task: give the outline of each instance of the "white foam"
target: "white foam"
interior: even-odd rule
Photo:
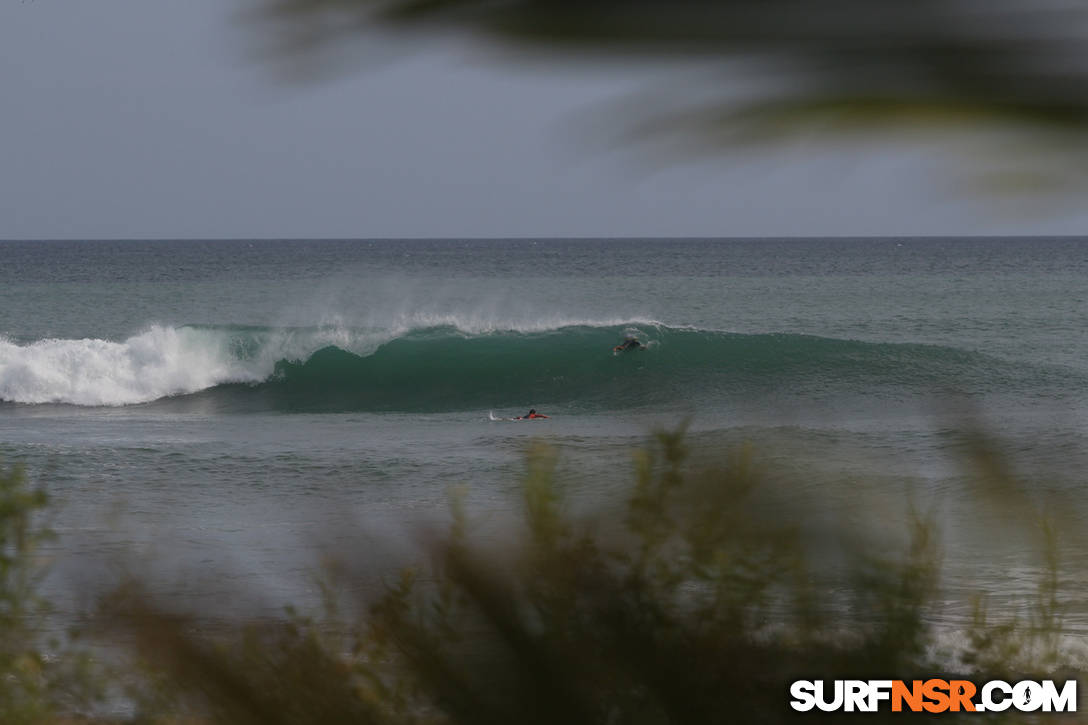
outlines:
[[[148,402],[165,397],[193,393],[225,383],[259,383],[272,377],[278,360],[306,361],[316,350],[332,345],[359,355],[371,355],[381,344],[414,331],[445,327],[469,336],[507,332],[541,333],[577,326],[601,327],[641,325],[659,327],[663,322],[634,319],[598,320],[554,317],[531,320],[502,319],[496,316],[431,313],[407,313],[380,327],[361,329],[344,326],[342,321],[320,327],[255,329],[150,326],[146,331],[121,342],[98,339],[45,339],[22,346],[0,337],[0,400],[29,404],[60,403],[87,406],[119,406]]]
[[[65,403],[88,406],[114,406],[146,402],[167,396],[194,392],[226,382],[251,382],[263,379],[271,372],[257,369],[232,355],[224,336],[193,329],[154,326],[145,332],[122,342],[93,339],[46,339],[22,346],[0,339],[0,400],[24,403]]]
[[[453,328],[464,334],[473,335],[491,334],[504,332],[533,333],[549,332],[571,327],[617,327],[639,325],[659,328],[665,326],[663,322],[646,318],[578,318],[562,316],[545,316],[530,318],[519,318],[493,314],[478,314],[427,312],[415,312],[396,316],[388,328],[394,337],[418,330],[441,327]]]

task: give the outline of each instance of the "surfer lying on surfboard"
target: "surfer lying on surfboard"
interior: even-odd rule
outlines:
[[[624,342],[620,345],[618,345],[613,348],[615,352],[625,352],[629,350],[638,349],[643,347],[636,337],[632,336],[627,336]]]
[[[535,419],[542,418],[548,418],[548,416],[536,413],[535,409],[531,409],[525,416],[520,416],[514,419],[516,420]]]

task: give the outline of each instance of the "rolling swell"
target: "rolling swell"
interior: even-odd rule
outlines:
[[[580,324],[522,330],[468,330],[449,325],[390,331],[334,328],[156,327],[121,343],[98,340],[43,340],[20,346],[0,339],[0,400],[25,404],[56,403],[88,406],[146,404],[172,410],[323,412],[330,411],[382,411],[427,412],[559,406],[582,410],[610,410],[776,396],[812,401],[845,395],[895,399],[952,388],[974,393],[1019,391],[1034,394],[1063,390],[1073,372],[1024,367],[982,354],[935,345],[864,342],[795,334],[741,334],[637,322],[637,326]],[[614,355],[611,349],[630,330],[649,346],[643,350]]]
[[[446,327],[417,330],[383,343],[370,353],[360,354],[330,344],[302,360],[279,359],[271,376],[264,383],[223,385],[194,397],[233,410],[271,410],[307,412],[379,411],[422,412],[494,409],[522,412],[522,408],[558,406],[579,410],[616,410],[773,395],[814,400],[834,396],[853,395],[900,398],[951,388],[980,393],[1029,384],[1017,366],[988,356],[935,345],[872,343],[790,334],[739,334],[660,326],[638,330],[648,349],[615,355],[610,350],[624,336],[624,326],[574,326],[528,333],[510,331],[471,335]]]

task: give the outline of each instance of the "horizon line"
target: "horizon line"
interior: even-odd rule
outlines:
[[[994,240],[1005,239],[1088,239],[1087,232],[1082,234],[915,234],[847,235],[763,235],[723,236],[696,235],[666,236],[659,235],[641,236],[624,235],[620,236],[501,236],[497,235],[479,236],[397,236],[351,237],[328,236],[314,237],[261,237],[239,236],[211,237],[73,237],[0,238],[0,243],[21,242],[281,242],[369,241],[373,242],[396,241],[531,241],[540,242],[563,241],[679,241],[701,240],[712,241],[861,240],[899,240],[972,239]]]

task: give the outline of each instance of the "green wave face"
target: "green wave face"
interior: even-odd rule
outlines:
[[[432,412],[495,409],[519,414],[530,407],[576,410],[610,410],[648,408],[782,395],[808,400],[847,395],[895,399],[953,389],[974,393],[1021,390],[1046,383],[1048,375],[979,353],[932,345],[873,343],[790,334],[742,334],[656,326],[634,330],[647,348],[618,354],[612,350],[632,328],[621,326],[572,326],[548,331],[469,334],[445,326],[411,331],[361,355],[330,344],[299,360],[280,359],[268,380],[258,384],[228,384],[179,399],[211,400],[225,409],[315,412],[350,411]]]

